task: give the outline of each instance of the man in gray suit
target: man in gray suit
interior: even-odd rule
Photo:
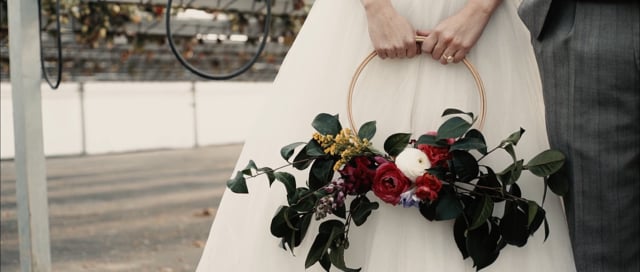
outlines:
[[[569,181],[568,195],[564,198],[577,270],[610,272],[621,271],[640,271],[640,0],[523,0],[518,12],[530,31],[542,79],[545,104],[548,135],[551,146],[562,151],[568,158],[561,172],[554,179],[564,178]]]

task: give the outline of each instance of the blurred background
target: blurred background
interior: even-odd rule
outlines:
[[[272,81],[304,21],[314,0],[271,0],[272,16],[265,48],[253,66],[240,76],[225,81],[209,81],[192,74],[180,64],[168,46],[165,25],[166,0],[114,0],[98,1],[60,0],[61,29],[57,30],[55,22],[58,11],[55,0],[41,0],[41,40],[45,71],[55,81],[58,61],[62,63],[60,88],[53,90],[43,80],[42,89],[42,104],[53,271],[194,271],[201,254],[218,204],[254,116],[258,114],[262,103],[269,95]],[[266,20],[266,2],[262,0],[174,0],[171,12],[171,29],[178,53],[192,65],[206,73],[228,74],[246,64],[258,50]],[[20,271],[16,214],[15,157],[7,0],[0,0],[0,160],[1,165],[0,224],[0,267],[2,271]],[[62,59],[58,59],[57,39],[61,41]]]

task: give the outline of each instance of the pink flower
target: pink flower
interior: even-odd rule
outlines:
[[[438,198],[438,193],[442,187],[442,182],[437,178],[429,173],[425,173],[425,174],[417,178],[416,183],[417,188],[415,194],[419,199],[424,200],[428,200],[432,201]]]
[[[410,185],[410,180],[398,169],[394,163],[388,162],[382,164],[377,168],[372,187],[373,193],[383,201],[395,205],[399,203],[400,199],[400,195],[408,189]]]

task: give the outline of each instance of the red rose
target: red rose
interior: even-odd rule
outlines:
[[[377,168],[372,187],[373,193],[383,201],[395,205],[399,203],[400,199],[400,195],[408,189],[411,183],[409,179],[398,169],[394,163],[388,162],[382,164]]]
[[[371,189],[371,185],[376,173],[374,161],[368,157],[364,156],[360,156],[354,158],[347,163],[343,169],[339,171],[345,183],[346,193],[353,195],[354,194],[362,194],[367,192]]]
[[[438,198],[438,193],[442,187],[442,182],[437,178],[429,173],[425,173],[425,174],[421,176],[416,179],[416,186],[417,186],[416,190],[415,195],[422,200],[428,200],[432,201]]]
[[[448,147],[438,147],[432,146],[425,144],[421,144],[417,147],[426,154],[432,166],[446,166],[447,160],[451,159],[451,155],[450,155]]]
[[[446,166],[446,161],[452,158],[449,152],[449,147],[438,147],[425,144],[421,144],[417,147],[426,154],[431,163],[432,167],[441,166]],[[446,140],[448,145],[452,145],[455,141],[454,139],[450,138]],[[426,133],[427,135],[431,135],[436,136],[436,132],[433,131]]]

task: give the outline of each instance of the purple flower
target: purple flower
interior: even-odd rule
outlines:
[[[400,204],[404,207],[406,208],[413,207],[419,207],[420,198],[419,200],[415,195],[415,188],[412,189],[407,191],[406,191],[400,195],[400,200],[398,204]]]

